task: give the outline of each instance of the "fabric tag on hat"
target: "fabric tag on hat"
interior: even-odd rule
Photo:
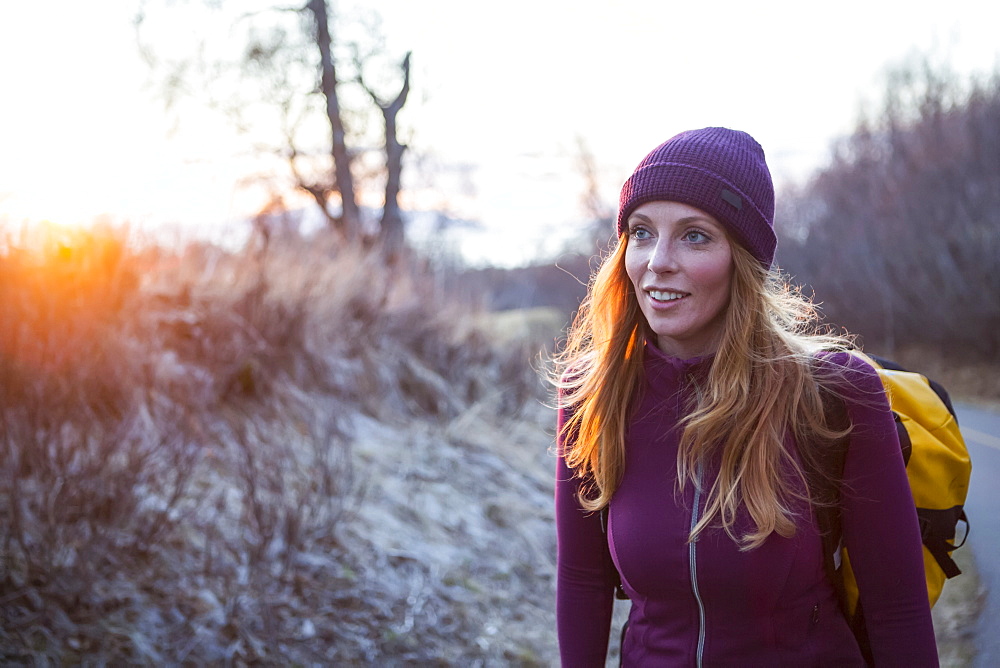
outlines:
[[[738,210],[742,210],[742,199],[738,195],[727,189],[723,189],[720,194],[720,197],[726,202]]]

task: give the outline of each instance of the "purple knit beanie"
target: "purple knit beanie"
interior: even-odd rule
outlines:
[[[762,147],[747,133],[723,128],[711,127],[680,133],[659,146],[646,156],[626,182],[621,191],[617,229],[619,235],[627,229],[628,218],[637,207],[649,201],[676,201],[694,206],[710,214],[726,227],[728,232],[768,269],[772,264],[777,242],[773,229],[774,207],[774,190]]]

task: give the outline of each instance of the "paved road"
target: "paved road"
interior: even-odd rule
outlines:
[[[1000,665],[1000,414],[964,404],[955,404],[959,422],[973,461],[973,471],[966,507],[971,523],[970,542],[982,582],[988,591],[984,608],[980,616],[975,634],[977,654],[974,666],[978,668],[993,668]]]

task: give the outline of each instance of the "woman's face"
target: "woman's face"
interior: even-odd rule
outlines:
[[[704,211],[679,202],[657,201],[640,205],[627,220],[626,271],[633,285],[640,308],[656,338],[657,346],[666,353],[685,359],[713,353],[717,350],[723,327],[733,273],[732,249],[728,236],[720,223]]]

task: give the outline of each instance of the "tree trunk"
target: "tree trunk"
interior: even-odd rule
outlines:
[[[403,224],[398,198],[401,187],[402,158],[406,147],[398,141],[396,119],[397,115],[404,105],[409,92],[410,53],[406,54],[402,64],[404,79],[400,92],[394,100],[387,105],[380,104],[385,123],[385,145],[387,176],[384,207],[381,222],[381,230],[384,243],[391,248],[399,248],[403,242]]]
[[[350,168],[350,161],[337,93],[338,82],[332,55],[327,4],[326,0],[309,0],[306,8],[312,12],[316,27],[316,41],[319,48],[321,60],[321,88],[326,101],[326,112],[332,134],[331,154],[334,164],[336,182],[342,201],[342,226],[349,237],[357,236],[360,229],[360,218],[355,196],[353,180]]]

